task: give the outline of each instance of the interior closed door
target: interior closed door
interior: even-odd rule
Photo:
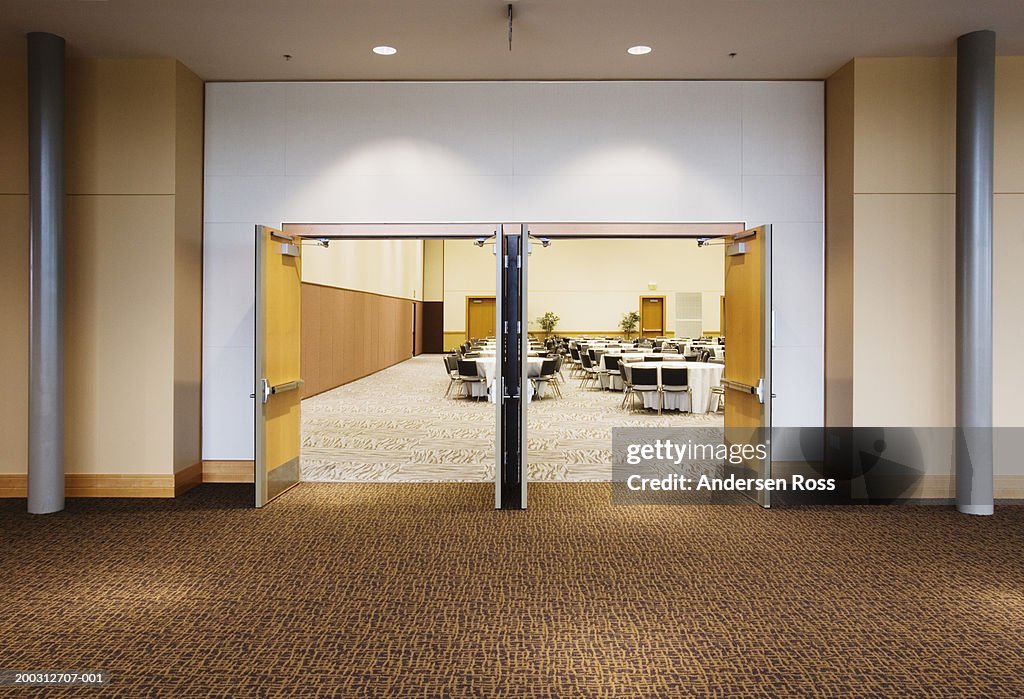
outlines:
[[[255,467],[256,507],[262,507],[299,481],[301,395],[300,351],[301,347],[301,247],[298,240],[278,230],[258,225],[256,232],[256,389],[253,396],[255,400]]]
[[[467,339],[495,337],[495,297],[469,297],[467,301]]]
[[[641,321],[640,326],[642,337],[660,337],[664,335],[665,313],[664,308],[665,304],[664,297],[641,297]]]
[[[727,240],[725,260],[725,316],[728,320],[726,363],[722,384],[725,389],[725,438],[729,444],[764,445],[764,458],[757,457],[748,460],[734,469],[740,477],[769,478],[771,470],[770,438],[771,418],[771,294],[770,271],[771,250],[769,225],[742,232]],[[770,504],[768,491],[761,491],[756,498],[765,508]]]

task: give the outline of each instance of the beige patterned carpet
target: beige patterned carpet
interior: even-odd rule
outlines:
[[[493,481],[494,475],[495,408],[490,402],[444,397],[448,381],[440,355],[422,355],[367,377],[303,401],[302,452],[302,480],[325,482],[388,482]],[[652,411],[627,412],[619,409],[622,393],[578,388],[579,381],[569,378],[567,367],[562,399],[548,398],[531,402],[528,422],[529,438],[529,481],[611,481],[611,439],[613,427],[660,427],[721,426],[721,414],[695,415],[667,411],[660,416]]]

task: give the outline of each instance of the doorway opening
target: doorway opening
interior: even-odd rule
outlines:
[[[728,391],[763,391],[726,374],[724,329],[712,327],[723,318],[718,304],[729,297],[725,282],[690,285],[700,275],[683,260],[695,254],[717,266],[719,277],[741,224],[536,224],[526,227],[486,224],[292,224],[284,227],[306,249],[320,251],[359,241],[393,242],[440,243],[441,279],[430,294],[441,299],[435,314],[442,319],[440,335],[445,354],[416,353],[427,341],[416,336],[429,314],[426,276],[404,304],[420,303],[398,322],[411,332],[411,355],[381,371],[308,396],[301,406],[302,479],[382,481],[495,481],[498,507],[507,458],[515,451],[517,486],[532,480],[573,481],[610,480],[610,439],[594,429],[678,422],[720,424],[728,419]],[[362,319],[361,328],[380,325],[357,304],[342,305],[340,314]],[[623,370],[655,371],[654,390],[645,390]],[[635,331],[619,323],[620,316],[641,299]],[[543,331],[536,322],[549,312],[572,323]],[[345,405],[360,401],[365,408],[339,424]],[[668,388],[681,368],[686,391],[677,396]],[[669,264],[652,280],[653,266],[636,260]],[[661,249],[673,243],[685,246],[686,256]],[[415,381],[436,369],[425,392]],[[363,348],[374,331],[356,333]],[[389,334],[377,332],[377,341],[389,347]],[[519,276],[506,270],[521,264]],[[313,351],[303,346],[303,359]]]

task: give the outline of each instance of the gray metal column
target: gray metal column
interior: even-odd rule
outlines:
[[[28,511],[37,515],[64,509],[64,377],[63,373],[64,259],[64,70],[65,42],[61,37],[44,33],[28,33],[29,182],[30,230],[30,303]]]
[[[993,149],[995,71],[995,34],[991,31],[976,31],[959,37],[957,43],[956,172],[956,503],[958,510],[967,514],[988,515],[993,513],[992,365]]]

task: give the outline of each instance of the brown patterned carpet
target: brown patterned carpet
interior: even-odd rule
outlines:
[[[3,564],[0,669],[106,669],[113,681],[103,689],[61,688],[6,690],[13,696],[222,697],[280,696],[407,697],[849,697],[1020,697],[1024,680],[1024,507],[1001,506],[994,517],[967,518],[942,507],[813,508],[767,511],[751,507],[612,507],[607,484],[539,484],[532,487],[530,512],[493,512],[493,490],[485,484],[302,484],[263,511],[252,510],[250,487],[205,485],[175,501],[71,500],[65,513],[41,517],[24,515],[24,500],[0,502]]]

